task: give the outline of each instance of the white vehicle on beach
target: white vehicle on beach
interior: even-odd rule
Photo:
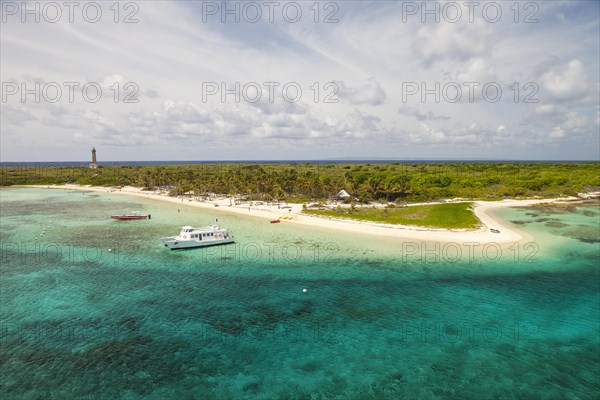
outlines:
[[[172,250],[211,246],[234,243],[234,238],[226,230],[215,225],[211,226],[196,228],[189,226],[183,226],[178,237],[164,237],[160,239],[163,244]]]

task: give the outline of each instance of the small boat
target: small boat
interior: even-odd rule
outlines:
[[[281,222],[280,219],[273,219],[275,220],[271,220],[270,223],[279,223]]]
[[[145,215],[139,214],[123,214],[121,215],[112,215],[111,217],[112,219],[123,220],[134,220],[151,219],[151,215],[149,214]]]
[[[234,243],[234,238],[226,230],[215,225],[211,226],[196,228],[189,226],[183,226],[178,237],[164,237],[160,239],[164,245],[172,250],[211,246]]]
[[[501,232],[497,229],[492,228],[489,230],[493,233],[499,233]]]

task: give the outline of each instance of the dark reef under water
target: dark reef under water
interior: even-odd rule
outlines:
[[[597,209],[584,207],[575,211],[517,209],[505,211],[505,217],[539,238],[540,252],[532,264],[506,259],[493,263],[444,263],[406,262],[368,249],[369,244],[357,243],[354,254],[341,245],[341,251],[324,261],[312,257],[295,261],[270,258],[267,254],[251,261],[232,253],[225,258],[206,258],[202,251],[175,253],[163,249],[155,238],[179,225],[182,217],[165,205],[163,221],[155,205],[139,200],[111,199],[29,189],[13,189],[2,196],[2,263],[0,269],[0,394],[1,398],[120,399],[493,399],[596,399],[600,397],[600,290],[598,230]],[[89,216],[109,214],[114,210],[151,210],[154,218],[149,224],[123,224]],[[251,231],[253,221],[233,221],[240,240],[271,240],[272,231]],[[290,233],[280,239],[299,246],[310,246],[320,238]],[[16,205],[27,197],[28,205]]]

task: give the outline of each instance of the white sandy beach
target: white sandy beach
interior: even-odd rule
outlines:
[[[285,204],[286,208],[280,208],[276,205],[270,205],[266,203],[250,205],[246,203],[235,205],[230,205],[230,198],[224,197],[208,201],[202,201],[183,197],[171,197],[167,195],[142,190],[135,187],[124,187],[120,189],[105,187],[97,187],[69,184],[65,185],[43,186],[58,189],[83,190],[139,197],[177,204],[207,209],[220,212],[263,217],[267,220],[276,219],[284,215],[293,219],[282,219],[280,223],[291,224],[308,225],[321,228],[339,230],[357,234],[380,235],[408,240],[433,242],[480,243],[491,243],[506,244],[532,240],[529,235],[509,225],[494,215],[493,211],[501,208],[525,206],[577,199],[575,198],[566,198],[531,200],[476,201],[474,211],[476,215],[482,222],[482,227],[476,230],[456,230],[438,229],[386,224],[352,220],[328,218],[302,214],[302,204]],[[490,228],[497,228],[501,233],[491,233]]]

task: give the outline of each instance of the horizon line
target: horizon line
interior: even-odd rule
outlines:
[[[341,162],[345,161],[360,162],[399,162],[422,161],[449,161],[490,162],[600,162],[600,159],[555,159],[497,158],[388,158],[350,157],[346,158],[341,157],[337,158],[307,159],[222,159],[200,160],[174,160],[170,159],[160,160],[153,159],[145,160],[105,160],[96,162],[100,164],[106,163],[141,162],[147,163],[154,162],[164,163],[169,162],[174,162],[179,164],[188,162],[193,163],[241,163],[245,162],[258,163],[262,162],[269,163],[295,163],[304,162],[308,163],[313,162]],[[0,165],[4,164],[25,163],[80,163],[87,164],[92,163],[88,160],[63,160],[59,161],[53,160],[21,160],[17,161],[0,161]]]

